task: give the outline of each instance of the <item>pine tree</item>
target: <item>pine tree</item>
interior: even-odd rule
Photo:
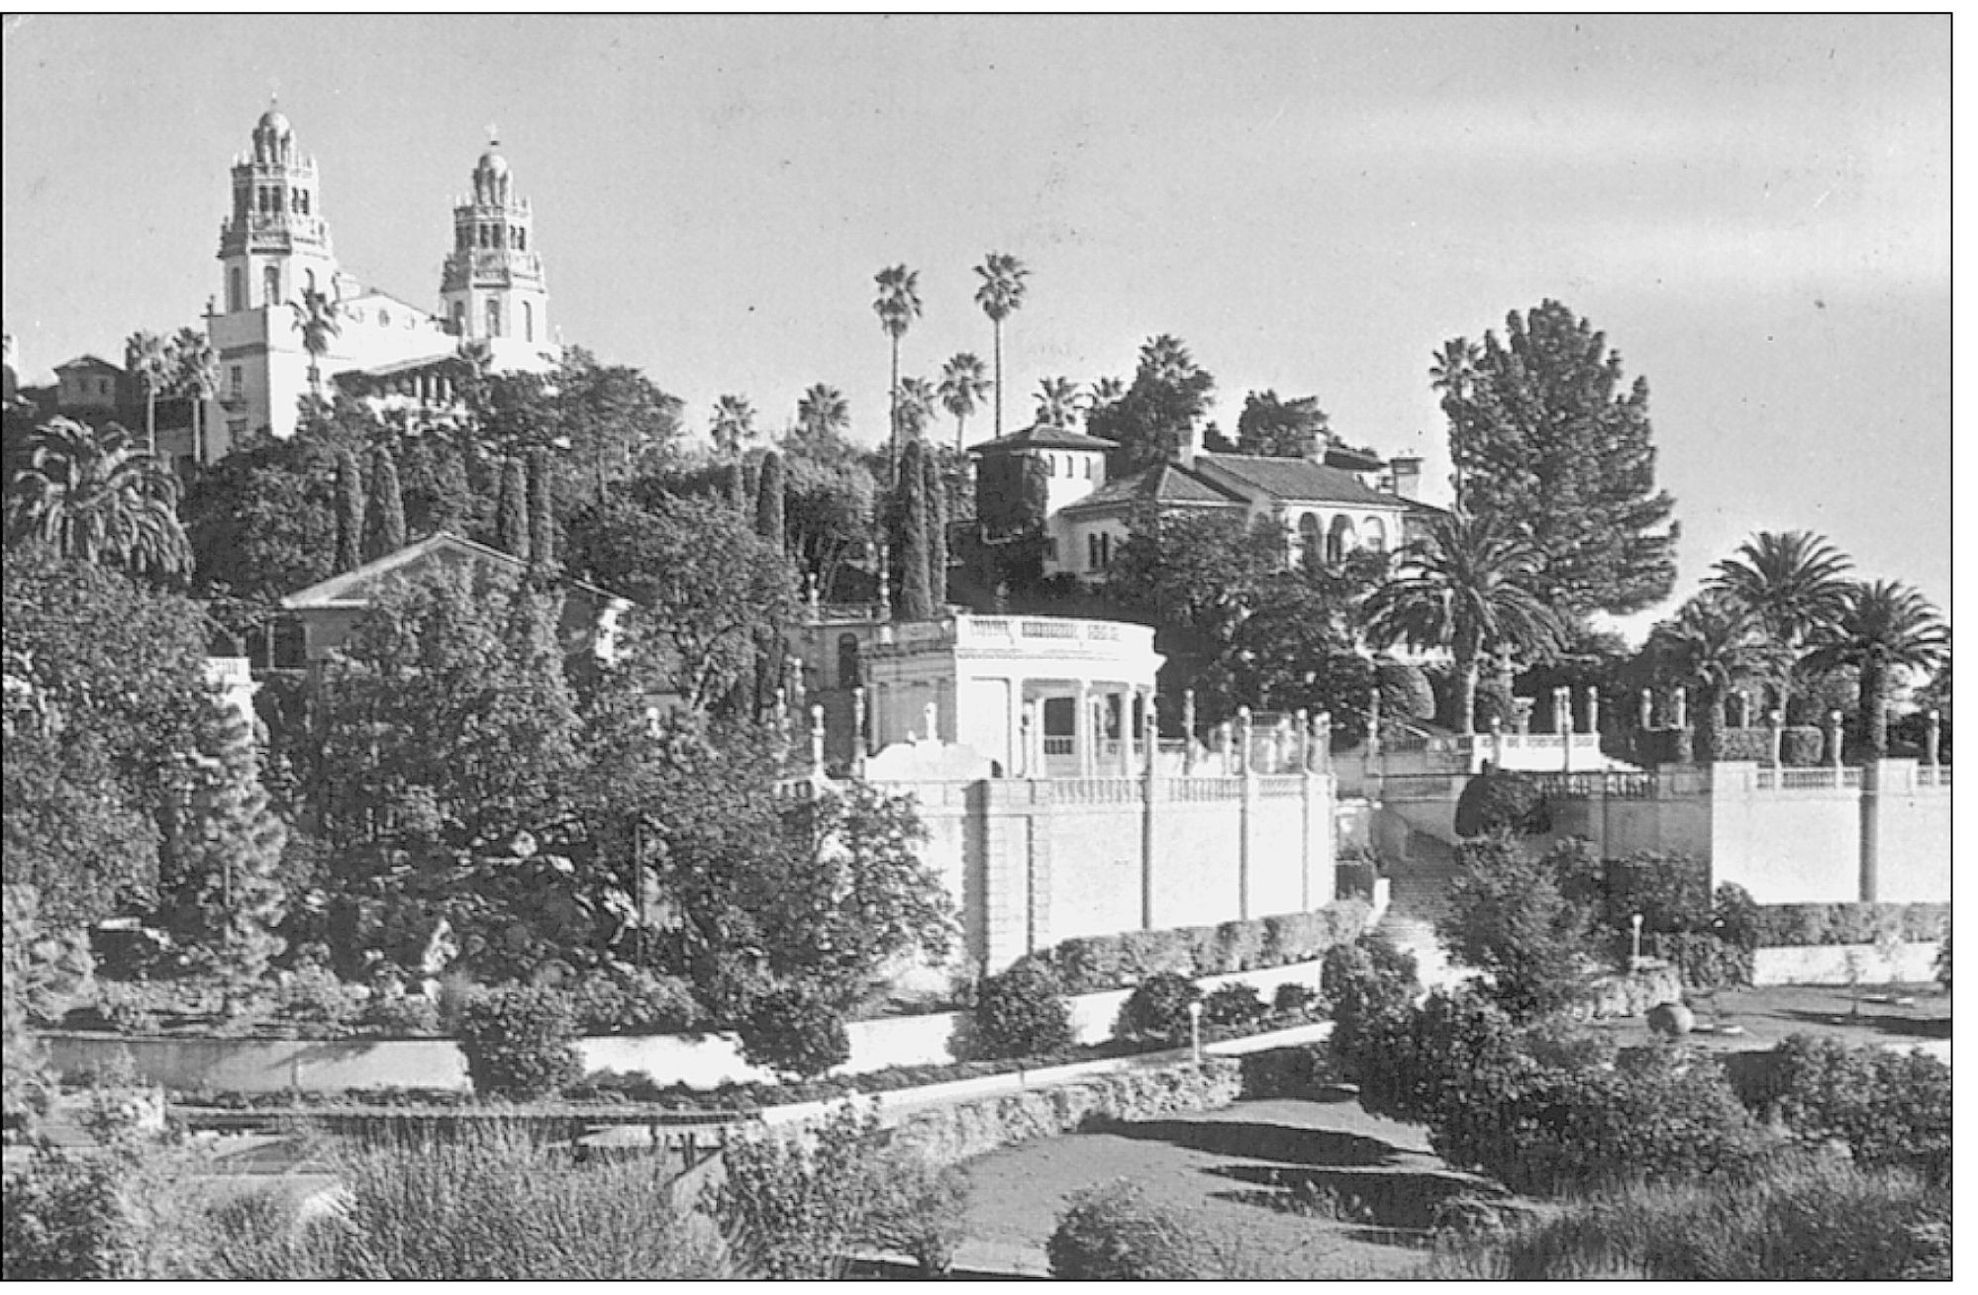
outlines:
[[[923,621],[933,619],[934,607],[929,577],[930,565],[929,520],[925,473],[922,467],[923,447],[917,437],[906,441],[901,451],[899,471],[903,528],[903,551],[900,556],[901,583],[899,608],[901,619],[908,621]]]
[[[552,495],[550,466],[547,452],[537,448],[529,454],[527,464],[527,499],[529,534],[528,558],[536,568],[546,570],[553,564],[555,552],[555,524]]]
[[[756,517],[756,531],[779,551],[783,551],[786,543],[785,512],[785,475],[781,456],[773,449],[764,455],[759,472]]]
[[[526,500],[527,490],[524,466],[520,460],[511,458],[503,466],[497,503],[495,547],[526,562],[530,557],[530,542]]]
[[[250,722],[235,706],[215,702],[201,744],[206,749],[190,762],[187,793],[167,813],[168,849],[161,867],[159,922],[183,946],[194,950],[226,983],[229,1001],[259,980],[285,943],[275,932],[285,913],[287,898],[280,875],[289,830],[272,809],[260,777],[260,756]]]
[[[368,561],[404,548],[406,541],[406,520],[399,476],[394,458],[385,446],[379,445],[373,451],[370,489],[368,493],[368,512],[364,538],[364,555]]]
[[[934,611],[938,612],[947,602],[948,536],[948,515],[946,487],[935,455],[930,451],[922,454],[923,492],[926,500],[928,523],[928,569],[930,600]]]
[[[361,471],[356,456],[347,446],[337,451],[335,491],[336,503],[336,552],[334,571],[340,573],[354,569],[362,563],[362,541],[365,505]]]

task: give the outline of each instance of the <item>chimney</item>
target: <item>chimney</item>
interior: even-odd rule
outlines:
[[[1422,460],[1417,457],[1394,457],[1389,461],[1393,485],[1393,493],[1402,498],[1413,501],[1419,499],[1422,465]]]
[[[1175,461],[1184,469],[1193,470],[1198,452],[1198,442],[1199,432],[1191,423],[1184,431],[1176,452]]]

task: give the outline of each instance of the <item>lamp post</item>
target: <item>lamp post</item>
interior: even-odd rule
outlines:
[[[1200,1000],[1189,1002],[1188,1007],[1191,1023],[1192,1050],[1194,1063],[1199,1066],[1202,1059],[1200,1030],[1202,1011],[1202,1005]]]
[[[1643,914],[1637,913],[1631,917],[1632,935],[1632,963],[1639,964],[1642,954],[1641,943],[1644,918]]]

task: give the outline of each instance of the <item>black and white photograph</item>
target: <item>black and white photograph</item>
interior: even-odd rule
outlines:
[[[1952,1276],[1952,14],[294,13],[14,13],[0,18],[4,873],[4,1275],[6,1281],[1949,1281]]]

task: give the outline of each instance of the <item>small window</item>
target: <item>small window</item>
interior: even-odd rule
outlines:
[[[237,398],[242,394],[244,386],[244,371],[241,365],[232,365],[229,372],[229,383],[232,396]]]
[[[518,251],[527,251],[527,229],[519,227],[514,231],[516,243],[515,244]]]
[[[1101,559],[1100,536],[1096,534],[1087,534],[1087,565],[1089,570],[1101,570]]]
[[[1085,468],[1084,475],[1087,480],[1093,479],[1095,462],[1091,456],[1086,456],[1085,461]]]
[[[227,280],[227,291],[228,311],[237,312],[247,308],[243,271],[238,267],[229,268]]]

